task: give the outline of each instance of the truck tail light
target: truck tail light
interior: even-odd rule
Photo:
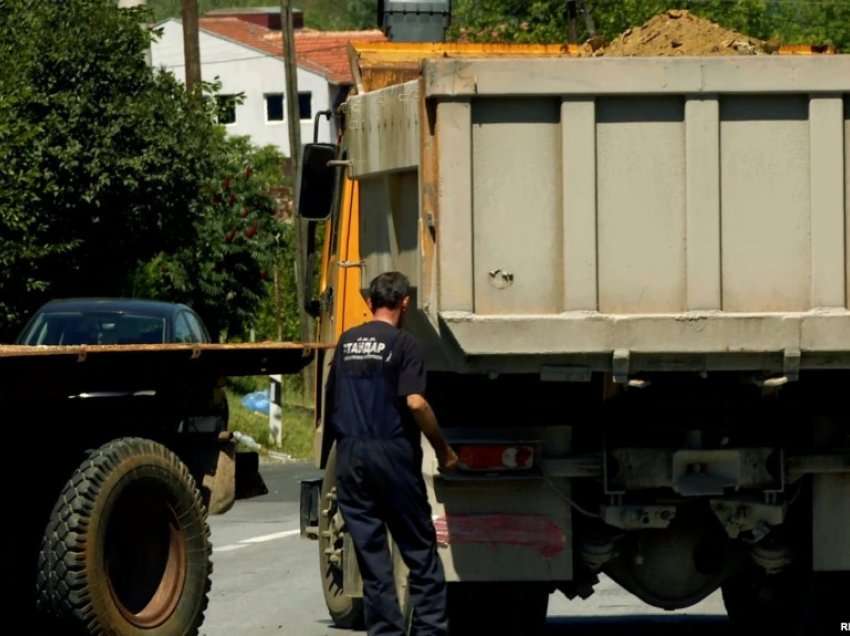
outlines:
[[[534,463],[535,449],[532,445],[516,444],[495,444],[479,445],[459,445],[457,452],[459,459],[459,466],[462,470],[473,471],[519,471],[532,469]]]

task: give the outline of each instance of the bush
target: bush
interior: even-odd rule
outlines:
[[[276,205],[268,191],[281,183],[282,158],[273,148],[255,149],[244,139],[228,138],[216,123],[215,100],[191,94],[169,73],[151,70],[144,61],[153,33],[139,26],[152,18],[146,10],[119,10],[113,0],[67,0],[63,2],[7,1],[0,3],[0,137],[0,341],[13,339],[27,317],[43,302],[52,297],[134,295],[190,303],[204,319],[215,337],[222,331],[237,337],[246,331],[269,292],[272,268],[291,258],[289,230],[275,218]],[[218,87],[207,84],[204,91],[214,93]]]

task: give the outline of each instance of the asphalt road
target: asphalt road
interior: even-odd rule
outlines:
[[[214,574],[210,605],[202,632],[207,636],[248,636],[270,634],[301,636],[346,636],[363,633],[333,628],[327,616],[319,582],[316,543],[298,538],[299,479],[316,474],[311,466],[300,464],[263,466],[263,471],[270,493],[265,497],[239,502],[228,514],[210,519],[214,548]],[[671,636],[685,633],[696,636],[727,636],[730,632],[719,594],[713,595],[697,606],[682,612],[669,613],[647,606],[608,580],[603,580],[592,597],[585,601],[568,601],[561,593],[552,594],[546,636]]]

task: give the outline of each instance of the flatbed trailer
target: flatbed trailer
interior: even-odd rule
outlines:
[[[3,462],[6,488],[10,553],[7,563],[14,585],[9,599],[19,615],[29,617],[31,629],[43,633],[113,634],[117,636],[196,634],[204,618],[212,568],[207,515],[227,512],[235,500],[264,493],[257,452],[239,452],[229,422],[223,380],[225,376],[296,373],[310,362],[318,345],[265,342],[245,344],[192,344],[73,346],[0,346],[0,405],[8,449]]]

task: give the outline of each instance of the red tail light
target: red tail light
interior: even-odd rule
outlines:
[[[527,470],[533,468],[535,450],[533,446],[512,444],[490,444],[486,445],[463,445],[458,447],[457,451],[459,459],[459,465],[461,469],[471,471],[516,471]]]

